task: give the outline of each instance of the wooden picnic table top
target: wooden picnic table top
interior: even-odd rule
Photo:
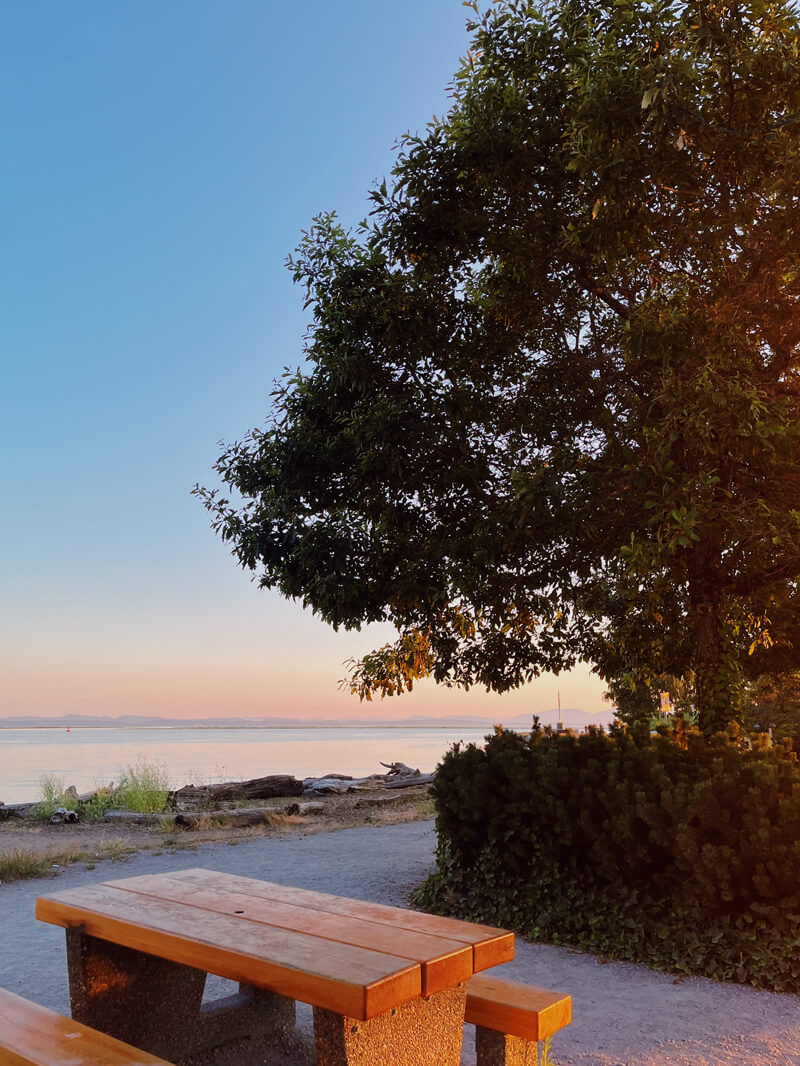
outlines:
[[[127,878],[38,897],[36,918],[65,927],[80,926],[86,934],[353,1017],[366,1020],[421,995],[429,995],[465,981],[474,973],[513,958],[513,933],[489,927],[203,869],[191,869],[170,873]]]

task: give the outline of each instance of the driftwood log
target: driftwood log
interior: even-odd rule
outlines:
[[[317,779],[310,778],[304,781],[305,790],[304,794],[310,796],[337,795],[362,792],[379,789],[401,789],[429,784],[435,780],[435,774],[424,775],[401,777],[389,777],[384,775],[347,781],[343,781],[329,777]]]
[[[380,765],[384,766],[388,771],[387,777],[393,777],[398,776],[402,777],[421,776],[421,772],[418,768],[414,769],[401,762],[396,762],[388,763],[381,762]]]
[[[304,790],[306,794],[315,795],[338,794],[350,793],[360,791],[366,788],[372,788],[381,787],[385,780],[385,775],[374,775],[364,778],[353,778],[340,775],[327,775],[322,778],[308,778],[303,781]]]
[[[272,775],[270,776],[238,782],[227,782],[219,784],[198,786],[189,785],[168,794],[167,805],[173,809],[185,805],[205,808],[209,808],[219,803],[302,795],[303,783],[292,776],[286,775]]]
[[[418,768],[414,769],[401,762],[380,763],[389,771],[385,774],[375,774],[368,777],[355,779],[339,774],[329,774],[321,778],[305,778],[303,784],[307,795],[322,795],[361,792],[367,789],[383,788],[388,789],[400,789],[433,783],[436,774],[422,774]]]
[[[0,821],[6,821],[15,818],[23,818],[29,816],[33,810],[38,805],[35,803],[18,803],[14,804],[0,804]]]
[[[78,793],[76,786],[72,785],[68,786],[63,794],[65,798],[69,798],[75,803],[85,804],[101,796],[111,798],[114,791],[114,783],[110,782],[108,785],[104,785],[83,793]]]
[[[173,814],[135,812],[124,810],[118,810],[110,809],[103,814],[102,820],[107,823],[147,825],[165,825],[172,822]]]
[[[384,786],[387,789],[400,789],[429,784],[435,782],[435,774],[420,774],[417,776],[400,776],[387,779]]]
[[[400,789],[432,783],[435,779],[435,774],[422,774],[419,768],[413,769],[401,762],[395,762],[388,764],[382,762],[381,765],[388,769],[384,787],[388,789]]]
[[[243,808],[236,810],[231,810],[203,813],[190,813],[184,812],[176,814],[174,818],[174,825],[187,829],[207,828],[216,821],[223,821],[226,826],[239,828],[271,823],[275,815],[279,813],[276,808]]]
[[[190,813],[184,812],[174,815],[174,825],[187,829],[204,828],[216,822],[232,827],[246,827],[273,823],[277,817],[291,814],[305,816],[318,815],[324,813],[324,805],[320,803],[308,803],[300,804],[294,803],[281,808],[248,808],[202,813]]]

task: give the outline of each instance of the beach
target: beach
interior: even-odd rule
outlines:
[[[317,796],[297,802],[292,796],[265,802],[264,806],[250,809],[263,812],[263,820],[252,826],[238,826],[231,823],[241,809],[197,812],[188,828],[175,823],[174,815],[129,816],[118,820],[83,819],[76,823],[50,823],[46,820],[13,817],[3,820],[0,808],[0,883],[45,873],[56,874],[76,864],[91,868],[105,861],[124,861],[137,852],[176,853],[214,842],[223,842],[229,846],[253,840],[300,832],[305,835],[358,826],[384,826],[431,817],[434,806],[426,785],[394,790],[373,789],[351,793]]]

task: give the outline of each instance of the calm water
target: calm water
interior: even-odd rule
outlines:
[[[141,758],[166,764],[173,788],[190,782],[201,783],[286,773],[302,778],[333,772],[362,776],[383,771],[380,762],[402,761],[425,772],[432,771],[444,753],[457,740],[481,742],[488,729],[463,729],[348,727],[280,729],[200,729],[162,728],[146,729],[73,728],[68,732],[64,729],[0,729],[0,801],[10,803],[36,799],[42,774],[55,774],[82,791],[119,779],[121,768]]]

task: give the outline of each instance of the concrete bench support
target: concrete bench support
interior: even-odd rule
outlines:
[[[295,1001],[276,994],[241,984],[238,993],[206,1006],[202,1002],[207,974],[202,970],[150,955],[88,935],[80,927],[66,930],[68,966],[72,1017],[79,1021],[153,1054],[177,1062],[203,1051],[246,1038],[257,1043],[269,1043],[282,1032],[295,1027]]]
[[[536,1041],[528,1041],[515,1036],[476,1026],[475,1039],[477,1066],[538,1066],[538,1045]]]
[[[317,1066],[458,1066],[460,1060],[466,993],[466,985],[462,983],[451,988],[412,1000],[389,1010],[369,1020],[363,1021],[314,1007],[314,1034]]]

